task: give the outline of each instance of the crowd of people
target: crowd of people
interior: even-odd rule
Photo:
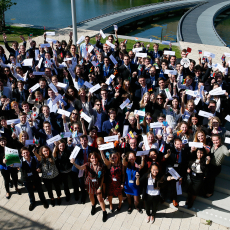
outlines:
[[[87,192],[92,205],[91,214],[95,214],[97,201],[103,212],[103,221],[108,220],[104,200],[109,199],[109,212],[120,212],[124,200],[128,202],[129,215],[135,207],[140,214],[146,209],[147,222],[154,223],[158,205],[171,198],[174,206],[179,207],[177,196],[181,194],[181,186],[188,194],[186,205],[191,208],[197,195],[209,197],[214,193],[215,179],[221,171],[221,166],[225,157],[230,155],[228,142],[225,137],[230,137],[230,120],[228,115],[230,109],[228,67],[224,54],[220,65],[214,65],[210,56],[200,55],[198,60],[189,59],[189,50],[181,50],[181,57],[176,56],[170,42],[168,48],[159,51],[159,43],[146,44],[137,41],[131,51],[126,48],[127,41],[118,40],[117,29],[114,35],[109,35],[105,44],[101,43],[101,34],[96,36],[96,44],[91,44],[89,35],[81,39],[74,45],[72,41],[72,33],[69,34],[69,41],[59,41],[47,38],[48,33],[44,33],[44,44],[38,44],[30,38],[26,41],[22,35],[23,44],[19,46],[18,41],[8,45],[7,35],[3,34],[5,48],[0,46],[0,167],[4,180],[7,200],[11,197],[10,188],[15,187],[17,194],[22,195],[18,185],[25,186],[30,200],[29,210],[32,211],[36,205],[34,191],[38,192],[39,197],[45,208],[50,207],[43,192],[42,181],[47,190],[51,206],[61,205],[63,187],[66,201],[70,201],[72,187],[75,201],[85,203]],[[8,165],[5,155],[5,147],[18,150],[21,163]],[[113,204],[113,197],[118,197],[119,203],[116,209]],[[5,56],[5,49],[9,51],[9,55]],[[56,193],[55,198],[53,187]]]

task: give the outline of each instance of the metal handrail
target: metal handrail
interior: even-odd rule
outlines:
[[[205,1],[201,3],[199,3],[199,4],[195,6],[190,9],[183,15],[178,23],[177,32],[177,41],[183,41],[182,30],[181,32],[182,24],[186,16],[191,12],[198,7],[200,7],[202,5],[207,3],[209,1]]]
[[[141,8],[154,5],[165,4],[173,2],[182,1],[184,0],[171,0],[173,1],[162,2],[150,4],[143,5],[135,7],[133,7],[117,11],[105,14],[95,17],[88,19],[82,21],[77,23],[77,25],[80,25],[87,22],[95,20],[101,18],[111,15],[123,12],[129,11],[135,9]]]

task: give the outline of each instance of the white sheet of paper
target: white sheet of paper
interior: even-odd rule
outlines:
[[[61,134],[65,135],[62,137],[64,138],[72,137],[72,132],[64,132]]]
[[[85,39],[85,37],[83,35],[78,39],[77,44],[78,44],[82,43]]]
[[[226,137],[225,139],[225,143],[226,143],[230,144],[230,138]]]
[[[35,60],[39,60],[38,57],[39,53],[39,49],[35,49]]]
[[[64,61],[72,61],[73,58],[72,57],[70,58],[65,58]]]
[[[171,51],[165,50],[164,53],[166,55],[175,55],[175,51]]]
[[[34,145],[33,140],[26,140],[25,142],[25,146],[32,145]]]
[[[123,110],[130,102],[131,101],[127,98],[120,106],[121,109]]]
[[[153,122],[155,123],[150,123],[150,128],[162,128],[163,127],[163,123],[157,122]]]
[[[115,136],[110,136],[104,137],[104,142],[118,141],[118,135],[113,135]]]
[[[90,93],[92,93],[96,91],[101,88],[100,84],[99,83],[97,84],[91,88],[89,90]]]
[[[215,54],[214,54],[210,52],[204,51],[204,56],[207,57],[211,57],[213,60],[215,58]]]
[[[150,148],[148,144],[147,135],[143,135],[143,141],[145,146],[145,150],[150,150]]]
[[[205,111],[200,110],[198,114],[200,116],[210,118],[208,117],[213,117],[213,114]]]
[[[81,118],[82,118],[88,122],[89,124],[92,119],[92,118],[87,115],[83,112],[81,112]]]
[[[41,44],[40,47],[43,48],[50,47],[50,44],[48,43],[44,43],[46,44]]]
[[[99,145],[98,148],[100,150],[113,149],[114,148],[114,144],[115,143],[111,142],[110,143]]]
[[[123,137],[127,136],[128,131],[129,127],[129,125],[124,125],[123,128]]]
[[[46,41],[50,43],[53,42],[55,45],[57,42],[57,40],[49,38],[46,38]]]
[[[230,57],[230,53],[225,53],[223,54],[227,57]]]
[[[39,60],[38,65],[37,65],[39,69],[41,68],[41,64],[42,64],[43,59],[42,56]]]
[[[215,96],[221,95],[224,95],[226,92],[226,90],[223,90],[218,92],[212,93],[210,94],[210,91],[209,94]]]
[[[172,96],[168,88],[167,88],[165,89],[164,89],[167,97],[169,100],[173,100]]]
[[[230,121],[230,115],[228,115],[225,117],[225,121],[226,119],[229,123]]]
[[[140,57],[145,58],[147,57],[147,53],[136,53],[136,57]]]
[[[104,40],[106,37],[106,36],[102,30],[100,30],[100,33]]]
[[[96,65],[98,64],[94,61],[91,62],[94,67],[98,66]]]
[[[113,80],[115,77],[115,75],[111,74],[110,76]]]
[[[147,151],[137,151],[136,156],[140,156],[147,155],[149,154],[149,150],[145,150]]]
[[[33,72],[33,75],[45,75],[45,72]]]
[[[10,119],[12,120],[7,120],[7,125],[11,125],[12,123],[16,124],[20,123],[20,119]]]
[[[132,51],[136,53],[142,51],[143,49],[143,47],[138,47],[140,48],[133,48]]]
[[[189,142],[189,147],[203,148],[203,143],[201,142]]]
[[[88,53],[92,53],[91,52],[94,48],[91,44],[88,48]]]
[[[108,45],[112,48],[114,49],[115,47],[116,46],[107,40],[106,43]]]
[[[33,92],[40,87],[39,83],[36,84],[29,89],[29,92],[31,90]]]
[[[162,41],[162,44],[166,45],[170,45],[171,42],[169,41]]]
[[[180,175],[176,172],[174,168],[172,168],[168,171],[176,180],[180,178]]]
[[[176,184],[177,195],[182,195],[182,189],[180,183],[179,185],[179,181],[177,181]]]
[[[106,81],[105,83],[108,85],[110,85],[113,80],[110,76]]]
[[[114,25],[114,30],[118,30],[118,26],[116,25]]]
[[[58,140],[62,139],[60,135],[59,134],[51,138],[46,141],[48,145],[50,145],[56,141],[60,141]]]
[[[57,96],[56,97],[53,101],[54,102],[52,102],[54,106],[62,97],[62,95],[60,94]]]
[[[87,81],[85,81],[84,84],[87,88],[92,88],[94,86],[91,84]]]
[[[32,66],[33,64],[33,58],[28,58],[30,59],[24,59],[22,65],[23,66]]]
[[[199,102],[201,98],[200,97],[196,97],[194,101],[194,104],[197,105],[198,105]]]
[[[55,93],[58,93],[58,91],[56,87],[53,83],[50,83],[49,86]]]
[[[109,56],[110,59],[113,63],[115,66],[118,62],[117,61],[112,54]]]
[[[54,36],[55,34],[55,32],[52,32],[48,31],[47,30],[46,35]]]
[[[58,109],[57,112],[59,114],[64,115],[68,117],[70,117],[71,113],[71,112],[61,109]]]
[[[172,70],[166,69],[164,72],[164,74],[168,74],[177,75],[178,74],[176,70]]]
[[[191,96],[194,97],[195,97],[194,91],[186,89],[186,94]]]
[[[138,110],[134,110],[134,114],[138,114],[140,116],[145,116],[145,111]]]
[[[71,154],[69,158],[69,159],[73,159],[74,157],[74,160],[77,156],[81,148],[80,147],[76,145]]]
[[[67,85],[67,84],[59,82],[57,83],[57,87],[64,88],[62,89],[66,89]]]

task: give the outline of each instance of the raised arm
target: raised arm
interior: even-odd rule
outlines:
[[[104,154],[104,151],[102,150],[100,150],[101,158],[102,156],[103,161],[108,168],[112,167],[111,166],[111,162],[107,160]]]
[[[77,169],[81,170],[85,170],[86,168],[86,166],[84,165],[80,166],[75,163],[75,159],[73,157],[70,161]]]
[[[37,148],[36,150],[35,148],[33,152],[36,157],[38,161],[41,161],[42,158],[41,157],[37,152]]]
[[[82,118],[80,118],[80,123],[81,121],[82,127],[83,135],[87,135],[87,131],[85,126],[84,119]]]

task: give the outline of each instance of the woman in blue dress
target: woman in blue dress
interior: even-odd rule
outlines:
[[[136,158],[135,153],[131,152],[128,155],[128,160],[127,162],[127,157],[124,153],[122,156],[122,163],[125,168],[126,172],[124,187],[124,190],[127,196],[129,206],[128,210],[128,214],[131,214],[132,212],[132,201],[131,196],[135,197],[134,198],[134,204],[139,213],[143,213],[143,211],[138,207],[139,203],[140,188],[139,187],[139,179],[140,175],[139,174],[139,170],[144,166],[144,163],[143,158],[140,166],[135,162]]]

